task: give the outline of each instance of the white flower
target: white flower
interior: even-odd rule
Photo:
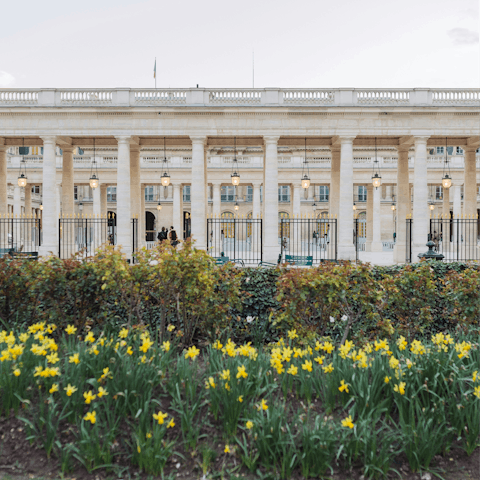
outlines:
[[[247,323],[251,323],[255,318],[256,317],[251,316],[247,316],[246,319]]]
[[[343,315],[341,318],[342,321],[346,321],[348,318],[348,316],[347,315]]]
[[[158,265],[159,262],[157,260],[154,260],[150,261],[149,265],[151,266],[155,266]]]
[[[328,318],[330,319],[330,323],[334,323],[335,321],[335,319],[331,316]]]
[[[250,279],[248,276],[245,280],[245,283],[249,283]]]

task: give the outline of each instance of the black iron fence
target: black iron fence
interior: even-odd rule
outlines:
[[[10,253],[37,253],[42,241],[41,219],[34,216],[23,215],[19,217],[10,214],[6,214],[0,217],[0,256]]]
[[[448,262],[463,261],[480,261],[480,251],[479,234],[480,230],[479,219],[475,217],[463,215],[459,216],[452,216],[447,214],[435,216],[430,219],[430,235],[432,240],[435,244],[434,250],[438,253],[444,255],[444,261]]]
[[[282,261],[285,261],[287,255],[297,257],[312,257],[312,262],[314,265],[324,261],[336,261],[338,252],[337,243],[337,219],[327,214],[314,218],[303,217],[289,218],[280,218],[279,233],[279,238],[281,249]]]
[[[406,263],[411,263],[412,261],[412,238],[413,220],[410,215],[406,220]]]
[[[247,265],[256,265],[263,260],[262,251],[263,242],[262,219],[258,218],[256,219],[231,216],[233,217],[207,218],[207,242],[208,252],[212,257],[220,259],[225,258],[240,264]]]
[[[63,215],[59,220],[59,233],[58,237],[59,241],[58,252],[59,257],[63,259],[70,258],[73,254],[79,258],[85,258],[95,255],[96,250],[104,245],[117,245],[117,224],[115,215],[111,213],[107,215],[81,215],[83,214]],[[131,219],[132,231],[132,253],[138,252],[138,218]]]
[[[359,254],[361,251],[365,251],[366,243],[366,220],[364,216],[360,217],[356,214],[354,217],[353,236],[353,242],[355,246],[356,257],[356,261],[360,260],[359,259]]]

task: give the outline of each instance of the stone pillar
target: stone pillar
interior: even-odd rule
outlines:
[[[338,216],[339,210],[340,186],[340,146],[332,146],[331,149],[332,160],[331,161],[331,177],[329,194],[329,198],[330,214]]]
[[[107,213],[108,209],[107,202],[107,184],[101,184],[100,187],[100,212],[102,216],[102,217],[106,218]]]
[[[293,193],[293,213],[294,217],[298,217],[300,215],[301,211],[301,197],[302,191],[301,184],[297,183],[293,184],[292,183]]]
[[[413,186],[413,185],[409,183],[409,190],[407,208],[407,213],[411,218],[413,214],[412,205]]]
[[[146,246],[146,219],[145,196],[145,190],[146,184],[139,184],[139,189],[141,193],[139,196],[140,204],[139,214],[138,221],[138,242],[139,248]]]
[[[427,169],[427,143],[428,137],[415,137],[414,189],[413,221],[412,248],[412,261],[418,261],[418,254],[426,251],[426,244],[428,240],[428,235],[430,230],[429,221],[429,210],[427,202],[428,198]]]
[[[260,194],[261,182],[257,181],[252,183],[253,188],[252,209],[252,219],[257,222],[261,215],[261,207]],[[260,240],[259,223],[254,223],[253,222],[252,235],[252,251],[256,252],[260,251],[262,246]]]
[[[366,238],[365,251],[370,252],[372,251],[373,233],[374,224],[373,226],[374,207],[374,203],[373,184],[367,184],[367,191],[366,214]]]
[[[118,144],[117,184],[117,245],[122,245],[122,252],[129,258],[131,258],[132,252],[132,237],[131,214],[131,195],[130,172],[130,136],[116,136]]]
[[[265,150],[264,175],[265,180],[264,185],[264,200],[263,233],[263,260],[267,262],[277,263],[278,257],[280,253],[280,247],[278,239],[278,166],[277,152],[279,136],[264,136]]]
[[[382,252],[383,248],[381,238],[381,193],[383,191],[379,188],[373,188],[373,233],[371,249],[372,252]]]
[[[190,191],[191,191],[191,229],[192,237],[195,241],[196,248],[206,250],[207,246],[206,231],[206,215],[207,209],[205,181],[206,177],[205,158],[205,150],[206,136],[191,136],[192,144],[192,179]],[[177,231],[177,235],[182,238],[183,227]]]
[[[141,248],[145,243],[145,208],[141,208],[143,198],[143,207],[145,204],[145,193],[140,183],[140,145],[130,145],[130,185],[131,197],[130,201],[131,209],[131,218],[138,218],[137,228],[138,226],[138,244]]]
[[[182,211],[181,194],[182,196],[182,184],[173,184],[173,200],[172,225],[166,225],[166,227],[169,231],[170,226],[173,226],[177,233],[179,239],[183,238]]]
[[[55,255],[58,254],[58,217],[56,193],[56,136],[46,136],[42,138],[44,146],[43,163],[42,205],[43,203],[42,220],[42,244],[39,250],[39,255],[47,256],[51,254]]]
[[[444,255],[449,251],[450,235],[450,188],[443,188],[443,195],[442,218],[443,218],[442,223],[443,228],[442,237],[442,250]]]
[[[21,215],[21,187],[18,186],[18,184],[14,186],[13,205],[13,212],[15,217],[20,217]],[[27,187],[28,189],[28,184]]]
[[[24,196],[25,200],[25,213],[27,217],[31,216],[32,214],[32,185],[27,184],[25,188]]]
[[[62,214],[70,216],[74,213],[74,175],[73,152],[73,146],[62,146],[63,157],[62,168]]]
[[[0,144],[0,215],[4,216],[4,215],[8,213],[8,193],[7,170],[7,147]]]
[[[477,213],[477,187],[476,164],[476,147],[468,146],[464,148],[465,161],[464,176],[464,198],[463,202],[464,206],[464,213],[467,220],[463,230],[465,235],[464,241],[467,247],[467,256],[472,259],[477,259],[478,257],[475,253],[474,249],[477,245],[477,223],[476,219]]]
[[[62,201],[61,203],[62,197],[62,190],[61,185],[62,184],[58,183],[56,185],[56,206],[58,214],[63,213],[62,210]]]
[[[355,248],[353,242],[353,149],[353,141],[354,137],[339,137],[341,147],[340,158],[340,181],[341,187],[339,201],[339,211],[337,223],[338,239],[338,253],[339,259],[346,260],[351,260],[355,259]]]
[[[213,188],[213,208],[212,212],[214,218],[220,218],[221,212],[221,182],[212,182]]]
[[[406,219],[410,212],[411,203],[409,183],[408,154],[409,150],[409,146],[398,146],[398,152],[397,175],[397,182],[396,213],[397,217],[396,230],[396,240],[394,248],[394,261],[397,263],[405,263],[406,257],[406,235],[407,231],[406,226]]]

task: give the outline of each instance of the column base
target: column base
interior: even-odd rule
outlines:
[[[338,247],[338,259],[341,260],[355,260],[356,258],[355,246],[352,244],[339,244]]]
[[[365,247],[365,251],[368,252],[382,252],[383,250],[383,246],[381,242],[372,242],[370,243],[366,243]]]
[[[397,241],[394,247],[393,252],[394,263],[400,264],[405,263],[406,259],[406,244]]]
[[[38,248],[38,252],[39,256],[45,257],[54,256],[58,256],[58,245],[42,245]]]
[[[278,258],[281,252],[280,245],[270,246],[263,245],[263,261],[265,262],[277,264],[278,260]]]

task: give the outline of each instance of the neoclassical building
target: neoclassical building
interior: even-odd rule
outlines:
[[[31,230],[14,240],[5,219],[39,218],[38,252],[61,254],[62,241],[79,246],[79,224],[67,235],[67,219],[106,219],[109,241],[120,244],[128,256],[141,245],[152,246],[161,227],[174,227],[179,237],[193,236],[197,246],[218,255],[219,251],[262,252],[253,258],[274,263],[281,252],[308,255],[317,250],[331,248],[336,259],[365,259],[379,263],[406,262],[424,251],[429,233],[439,244],[467,248],[470,259],[478,259],[478,217],[480,205],[480,90],[384,89],[191,89],[64,89],[0,90],[0,229],[2,247],[34,240]],[[371,179],[377,174],[381,179],[376,189]],[[138,225],[132,228],[132,219],[138,219]],[[218,236],[220,248],[213,248]],[[99,235],[96,242],[108,239]]]

